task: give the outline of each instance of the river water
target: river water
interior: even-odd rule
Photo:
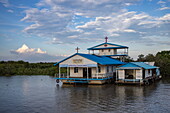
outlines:
[[[10,77],[0,77],[0,113],[106,113],[165,113],[170,113],[170,78],[163,79],[149,86],[126,86],[110,84],[104,85],[70,85],[56,86],[55,80],[49,76],[14,76]]]

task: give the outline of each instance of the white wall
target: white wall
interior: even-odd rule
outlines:
[[[118,79],[125,79],[125,71],[123,70],[118,70]]]
[[[83,77],[83,68],[88,68],[86,67],[78,67],[78,73],[74,73],[74,67],[70,67],[70,77]],[[96,73],[96,67],[92,67],[91,70],[92,77],[96,77],[94,76]],[[90,68],[90,67],[89,66],[89,68]]]
[[[109,53],[109,49],[103,49],[103,51],[101,50],[99,50],[99,55],[113,55],[117,54],[117,49],[110,49],[110,51]]]
[[[74,65],[79,65],[92,64],[97,64],[97,63],[93,61],[78,55],[76,55],[66,60],[59,64],[63,64]],[[74,63],[73,60],[75,59],[82,59],[82,62],[78,63]]]
[[[107,44],[107,46],[105,47],[105,44],[104,44],[102,45],[101,45],[95,48],[100,48],[112,47],[117,47],[119,46]]]
[[[149,69],[145,70],[145,78],[148,77],[152,76],[152,70],[150,70],[150,74],[148,70]]]
[[[136,70],[136,79],[142,79],[142,69],[140,70]]]
[[[70,67],[70,77],[83,77],[83,68],[79,67],[78,69],[78,73],[74,73],[74,67]]]
[[[102,71],[98,74],[105,74],[106,72],[106,66],[101,66],[100,64],[101,70]]]

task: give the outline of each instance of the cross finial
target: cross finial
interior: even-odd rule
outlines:
[[[75,50],[77,50],[77,54],[79,49],[80,50],[81,49],[77,47]]]
[[[108,37],[106,35],[105,39],[105,43],[107,43]]]

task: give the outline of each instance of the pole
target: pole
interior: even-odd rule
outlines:
[[[116,82],[117,80],[117,68],[116,70]]]
[[[67,65],[67,78],[69,78],[69,67]]]
[[[98,80],[98,65],[96,68],[97,78]]]
[[[59,67],[59,78],[61,78],[60,66]]]
[[[89,78],[88,75],[88,66],[87,69],[87,80]]]

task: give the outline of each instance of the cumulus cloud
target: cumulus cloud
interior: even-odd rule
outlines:
[[[19,48],[16,50],[12,50],[11,53],[21,54],[22,53],[30,53],[28,54],[32,53],[45,54],[46,52],[47,51],[43,51],[39,48],[35,49],[37,48],[30,48],[25,44],[23,44],[21,48]]]
[[[22,47],[21,47],[16,50],[11,50],[10,52],[15,55],[11,57],[4,59],[6,58],[1,57],[1,60],[6,60],[6,59],[10,60],[8,59],[13,60],[21,60],[33,62],[56,62],[66,57],[65,55],[57,55],[59,56],[51,55],[47,54],[47,52],[42,50],[39,48],[30,48],[25,44],[23,44]]]

